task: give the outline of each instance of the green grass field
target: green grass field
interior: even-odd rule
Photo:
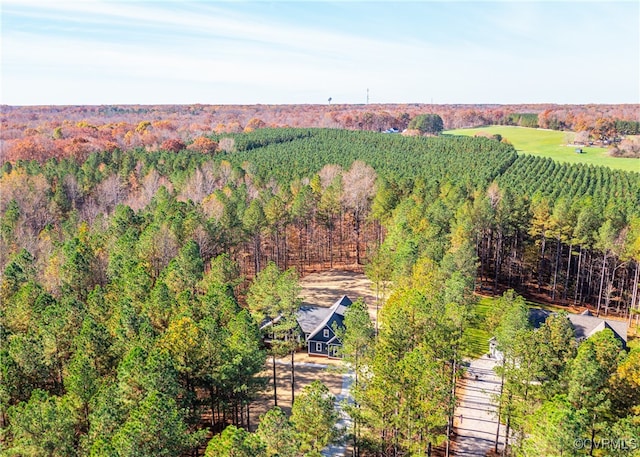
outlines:
[[[488,311],[492,305],[495,299],[488,297],[482,297],[475,306],[475,315],[470,325],[465,331],[463,335],[463,351],[465,356],[472,358],[478,358],[489,351],[488,341],[491,335],[487,330],[484,322]]]
[[[615,169],[629,171],[640,172],[640,159],[624,158],[616,158],[608,156],[606,148],[588,147],[583,148],[583,154],[575,153],[575,147],[565,145],[572,141],[574,133],[512,126],[490,126],[481,128],[450,130],[443,132],[444,134],[473,136],[482,131],[490,135],[499,134],[513,144],[518,152],[552,158],[560,162],[575,163],[581,163],[606,166]]]

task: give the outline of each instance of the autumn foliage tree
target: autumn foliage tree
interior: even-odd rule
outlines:
[[[204,154],[209,154],[214,153],[217,149],[218,143],[211,139],[204,136],[200,136],[195,138],[191,144],[186,148],[191,151],[198,152]]]
[[[171,138],[173,139],[168,139],[162,142],[160,149],[164,150],[177,153],[186,148],[185,144],[182,140],[175,138]]]

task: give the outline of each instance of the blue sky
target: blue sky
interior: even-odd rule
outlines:
[[[365,103],[367,88],[372,103],[640,103],[640,2],[523,1],[475,2],[442,1],[366,2],[201,1],[193,2],[158,1],[2,0],[2,79],[0,104],[138,104],[185,103],[247,104],[325,103],[330,96],[334,103]]]

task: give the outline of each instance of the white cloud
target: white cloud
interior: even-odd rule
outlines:
[[[336,102],[363,102],[366,88],[371,88],[371,100],[378,102],[476,102],[578,102],[585,92],[596,93],[601,102],[638,102],[638,44],[630,52],[626,46],[611,47],[611,42],[622,42],[639,34],[625,24],[601,37],[575,35],[594,15],[577,15],[573,25],[551,20],[547,29],[540,28],[546,21],[538,5],[505,5],[478,18],[473,30],[449,43],[440,36],[437,45],[421,30],[411,31],[412,38],[383,40],[370,33],[326,29],[316,24],[295,23],[291,17],[242,12],[232,3],[139,3],[86,1],[52,2],[5,0],[3,4],[2,59],[3,103],[105,103],[126,102],[169,103],[193,102],[214,103],[289,103],[325,100],[332,95]],[[615,61],[618,74],[615,87],[602,87],[612,76],[609,67],[597,64],[589,66],[588,72],[578,73],[580,62],[605,55]],[[48,28],[36,27],[33,21],[49,22]],[[480,34],[484,29],[492,41]],[[584,49],[575,46],[584,42]]]

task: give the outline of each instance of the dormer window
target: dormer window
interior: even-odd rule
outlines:
[[[323,331],[323,337],[328,338],[329,336],[329,330],[325,328]]]

